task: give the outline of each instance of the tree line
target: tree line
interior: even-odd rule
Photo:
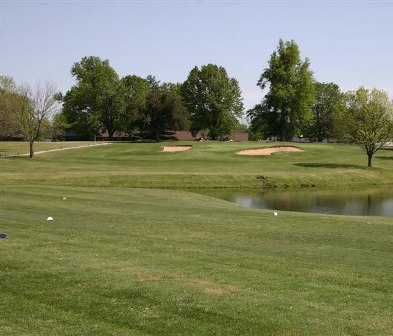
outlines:
[[[216,140],[228,133],[232,133],[240,124],[237,118],[241,116],[243,109],[241,94],[237,80],[229,77],[225,69],[213,64],[193,68],[184,83],[162,83],[153,76],[142,78],[135,75],[130,75],[120,78],[114,69],[110,65],[108,60],[102,60],[97,57],[84,57],[81,61],[74,64],[71,71],[77,83],[62,97],[64,118],[69,125],[85,136],[91,138],[103,130],[108,131],[109,141],[113,138],[115,132],[121,132],[130,137],[138,135],[144,138],[159,140],[165,131],[190,130],[194,133],[202,131],[212,139]]]
[[[260,103],[244,113],[243,101],[238,81],[228,75],[225,68],[214,64],[193,67],[184,83],[162,83],[151,75],[144,78],[135,75],[119,76],[108,61],[94,56],[85,57],[73,64],[71,71],[76,83],[64,94],[55,91],[54,86],[48,83],[33,90],[27,85],[17,86],[11,77],[0,76],[0,138],[6,138],[16,134],[22,135],[32,144],[50,130],[53,137],[62,138],[66,129],[74,129],[82,139],[94,139],[99,132],[107,131],[110,140],[118,131],[131,139],[136,136],[149,139],[159,140],[166,131],[188,130],[195,134],[199,132],[213,140],[222,139],[224,135],[247,129],[252,140],[273,138],[283,141],[290,141],[295,137],[302,137],[317,141],[336,139],[361,144],[369,158],[369,167],[373,155],[380,146],[393,138],[393,103],[384,91],[374,89],[370,91],[361,87],[356,91],[342,92],[336,83],[317,83],[311,70],[309,59],[301,59],[299,47],[294,41],[280,41],[277,49],[272,54],[257,83],[262,91]],[[241,124],[240,120],[245,114],[250,120],[248,127]],[[54,113],[55,108],[59,108],[59,113]]]
[[[317,142],[334,138],[339,141],[345,141],[358,144],[364,149],[368,158],[368,166],[372,167],[372,156],[387,142],[393,140],[393,103],[386,92],[377,89],[369,90],[362,87],[355,91],[342,92],[337,84],[316,82],[310,69],[310,61],[301,59],[298,45],[293,40],[286,42],[280,39],[278,48],[272,54],[267,68],[263,71],[257,84],[265,93],[261,102],[247,112],[250,121],[250,132],[253,138],[276,138],[282,141],[290,141],[296,136],[301,138],[306,137]]]
[[[33,143],[40,138],[50,136],[61,140],[67,130],[74,130],[80,139],[91,140],[104,131],[108,132],[109,140],[112,140],[116,132],[120,132],[130,139],[136,136],[148,139],[159,140],[166,131],[189,130],[194,134],[198,132],[215,141],[246,127],[240,124],[239,119],[244,111],[240,88],[237,80],[228,76],[225,68],[210,63],[199,68],[195,66],[184,83],[162,83],[152,75],[142,78],[135,75],[128,75],[121,78],[110,65],[108,60],[102,60],[98,57],[89,56],[74,64],[70,71],[76,82],[65,94],[55,91],[54,85],[46,83],[44,88],[39,87],[34,94],[28,85],[17,85],[12,77],[0,76],[0,139],[6,139],[15,136],[22,136],[30,142],[30,156],[33,157]],[[49,106],[43,109],[35,104],[42,98]],[[58,114],[54,111],[58,107]]]

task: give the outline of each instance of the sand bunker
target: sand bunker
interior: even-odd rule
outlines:
[[[184,146],[166,146],[162,148],[162,151],[165,152],[177,152],[184,151],[188,150],[192,148],[192,146],[188,146],[186,145]]]
[[[296,147],[269,147],[271,148],[253,149],[247,150],[243,150],[239,152],[237,152],[237,154],[242,155],[270,155],[276,152],[303,152],[305,151]]]

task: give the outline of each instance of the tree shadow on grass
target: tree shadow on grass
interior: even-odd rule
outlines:
[[[6,154],[8,155],[1,154],[0,157],[0,159],[15,160],[21,160],[30,159],[28,155],[24,155],[10,154]]]
[[[393,154],[393,148],[382,148],[377,152],[379,153],[374,156],[376,159],[387,160],[393,160],[393,156],[389,156],[389,154]],[[386,154],[388,155],[383,155]]]
[[[376,159],[389,160],[393,160],[393,156],[375,156]]]
[[[389,154],[393,154],[393,148],[381,148],[375,156],[375,158],[379,159],[388,160],[393,160],[393,156],[388,156]],[[388,155],[383,155],[386,154]]]
[[[9,152],[12,151],[8,148],[6,148],[0,147],[0,153],[5,152]]]
[[[311,168],[329,168],[333,169],[346,168],[351,168],[364,169],[364,167],[362,166],[350,164],[336,163],[295,163],[294,165],[302,167]]]
[[[6,158],[17,157],[21,155],[22,154],[17,151],[7,148],[0,147],[0,158]]]

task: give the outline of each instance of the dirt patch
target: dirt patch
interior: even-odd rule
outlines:
[[[204,288],[212,285],[212,282],[210,280],[206,279],[198,279],[188,278],[186,277],[181,279],[183,283],[193,286],[201,288]]]
[[[166,146],[162,147],[162,151],[165,152],[176,152],[185,151],[190,149],[193,147],[190,145],[186,145],[182,146]]]
[[[144,272],[140,272],[136,275],[138,275],[138,280],[141,282],[153,282],[160,281],[161,279],[160,277],[149,273]]]
[[[207,288],[206,287],[205,292],[208,293],[216,295],[219,295],[235,293],[239,292],[239,288],[235,286],[229,285],[227,286],[221,287]]]
[[[273,147],[267,148],[255,149],[243,150],[239,152],[237,152],[237,154],[242,155],[271,155],[276,152],[303,152],[305,151],[301,149],[296,147],[288,147],[290,146],[284,147]]]
[[[182,282],[188,286],[194,287],[199,289],[207,293],[215,295],[221,295],[235,293],[239,292],[240,290],[237,286],[231,285],[219,285],[212,282],[211,280],[207,279],[196,279],[184,278],[183,277]]]

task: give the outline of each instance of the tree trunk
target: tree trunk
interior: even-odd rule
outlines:
[[[284,141],[285,133],[283,126],[284,125],[281,125],[280,134],[279,141]]]
[[[33,141],[29,141],[29,156],[31,159],[34,155],[33,145],[34,143]]]
[[[285,116],[282,114],[281,113],[280,120],[280,139],[278,140],[283,141],[285,141],[286,133],[286,123]]]
[[[210,131],[210,136],[211,140],[217,140],[218,136],[218,134],[214,131]]]
[[[372,158],[373,154],[371,153],[367,153],[368,157],[368,168],[371,168],[372,166]]]
[[[317,133],[317,141],[319,142],[323,142],[324,138],[324,136],[320,130],[318,130]]]
[[[114,130],[110,129],[108,129],[108,135],[109,141],[113,141]]]

